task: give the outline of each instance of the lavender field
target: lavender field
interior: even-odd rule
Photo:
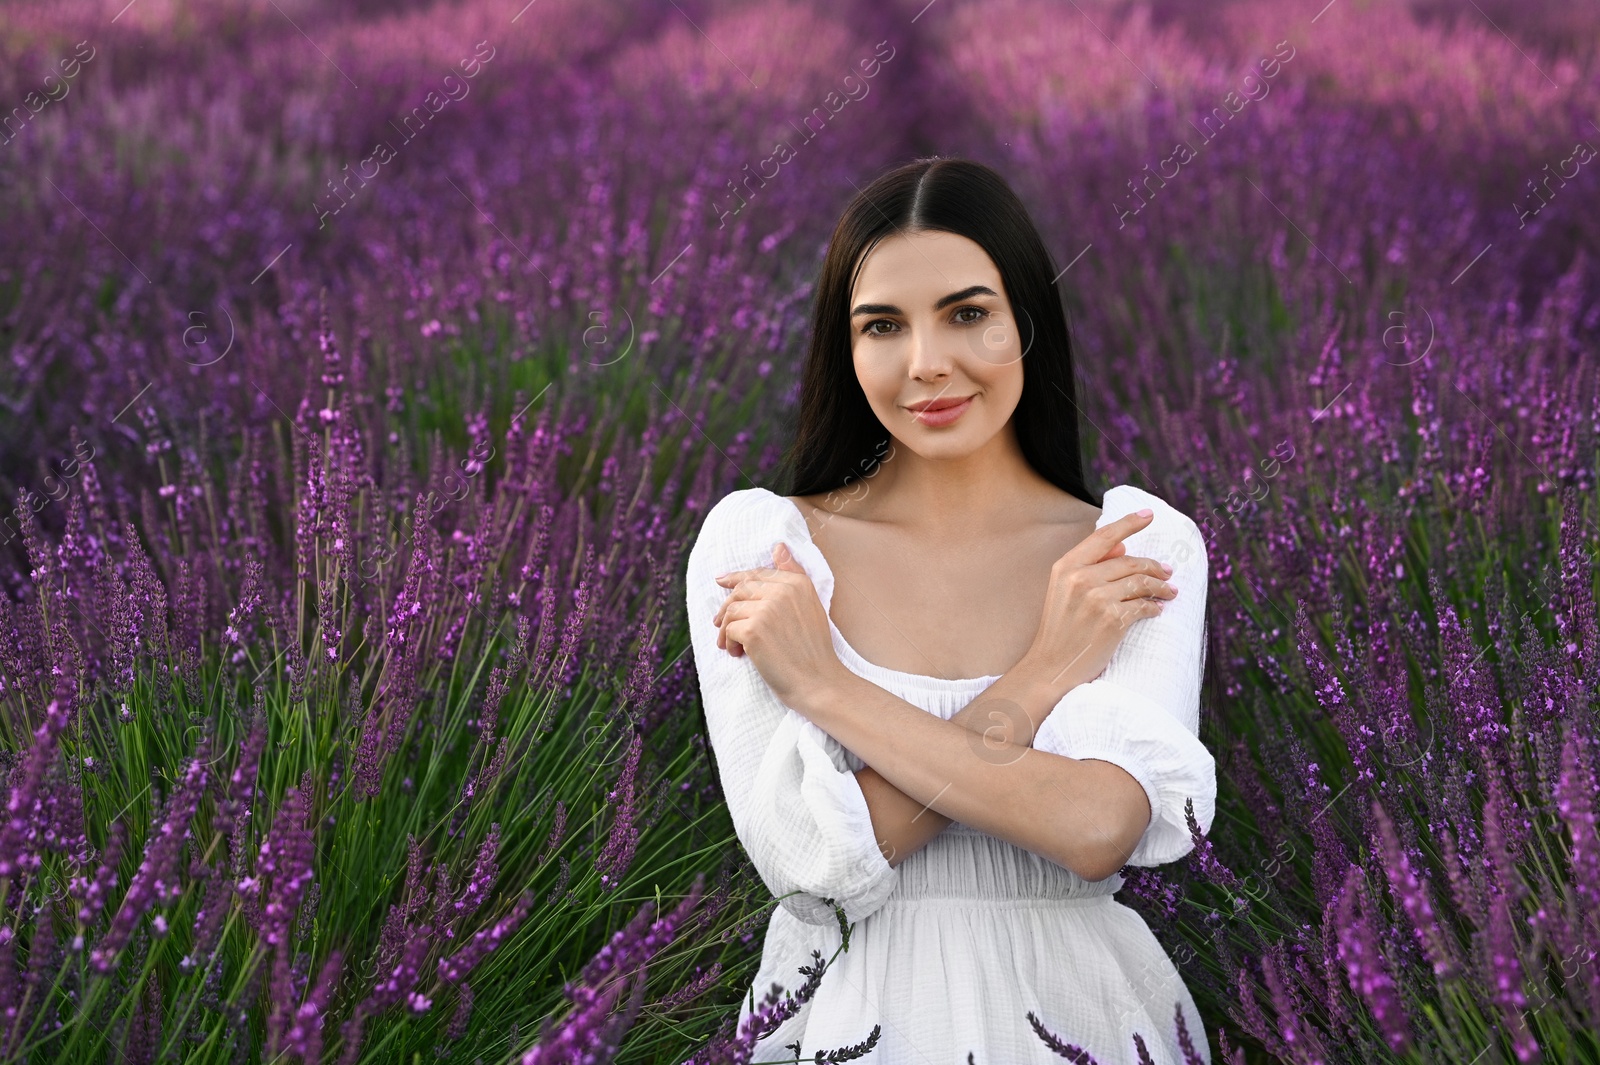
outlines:
[[[1070,311],[1093,477],[1152,490],[1201,524],[1212,572],[1201,738],[1217,757],[1216,821],[1182,862],[1129,872],[1119,899],[1144,915],[1192,989],[1210,1040],[1192,1063],[1600,1062],[1600,496],[1600,9],[1550,2],[955,0],[342,1],[17,0],[0,7],[0,783],[0,1061],[748,1063],[757,1032],[734,1030],[773,904],[720,803],[682,607],[684,562],[706,509],[731,490],[772,483],[789,440],[816,276],[838,210],[882,169],[931,153],[980,159],[1004,173],[1043,225]]]

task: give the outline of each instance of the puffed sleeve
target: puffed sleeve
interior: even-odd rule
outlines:
[[[746,654],[736,658],[718,646],[714,615],[730,592],[714,579],[728,571],[772,565],[771,545],[784,539],[805,566],[810,552],[804,520],[792,503],[762,488],[731,492],[708,511],[686,565],[686,597],[692,649],[717,770],[736,834],[767,887],[794,916],[809,924],[836,924],[837,917],[825,898],[833,898],[851,923],[877,910],[894,890],[899,876],[878,847],[864,795],[836,740],[778,698]]]
[[[1180,590],[1159,616],[1133,622],[1100,677],[1072,688],[1052,709],[1036,732],[1033,748],[1078,759],[1100,759],[1120,766],[1143,786],[1152,813],[1151,822],[1127,862],[1133,866],[1155,866],[1182,858],[1193,846],[1185,815],[1185,803],[1192,798],[1197,823],[1208,833],[1216,810],[1215,758],[1198,738],[1199,700],[1205,654],[1205,610],[1208,581],[1208,559],[1202,535],[1194,521],[1149,492],[1124,484],[1107,490],[1097,528],[1145,506],[1156,512],[1149,526],[1123,539],[1128,554],[1163,560],[1175,568],[1167,579]]]

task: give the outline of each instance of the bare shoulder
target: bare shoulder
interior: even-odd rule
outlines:
[[[857,498],[855,494],[842,490],[831,490],[813,494],[781,497],[794,505],[806,521],[808,531],[814,540],[830,522],[837,518],[847,518],[853,515]]]
[[[1092,526],[1097,523],[1104,512],[1104,507],[1099,507],[1064,490],[1056,489],[1052,496],[1049,509],[1055,523],[1064,525],[1085,524]]]

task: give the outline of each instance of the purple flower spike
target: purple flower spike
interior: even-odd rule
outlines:
[[[514,932],[531,910],[533,897],[525,893],[511,911],[488,928],[480,930],[453,956],[438,960],[439,977],[449,983],[457,983],[465,979],[476,966]]]
[[[398,959],[382,973],[371,993],[356,1006],[350,1019],[345,1022],[341,1030],[346,1043],[341,1061],[344,1065],[352,1065],[358,1058],[363,1039],[366,1019],[392,1007],[410,995],[418,977],[422,963],[432,943],[433,929],[425,924],[413,930]]]
[[[313,876],[315,841],[311,826],[313,779],[308,769],[299,787],[289,789],[267,836],[261,846],[256,869],[258,879],[266,885],[260,930],[260,942],[273,949],[272,1004],[267,1026],[268,1056],[275,1055],[283,1044],[296,994],[291,964],[293,956],[292,923]]]
[[[93,924],[106,905],[108,891],[116,886],[119,866],[126,841],[126,830],[124,822],[120,819],[112,823],[107,844],[93,878],[74,878],[69,885],[69,891],[79,902],[78,920],[85,925]]]
[[[319,974],[316,984],[296,1011],[294,1023],[284,1038],[284,1049],[289,1053],[298,1055],[308,1065],[317,1065],[321,1060],[324,1024],[328,1007],[342,970],[343,955],[337,950],[330,954]]]
[[[1205,1065],[1193,1042],[1186,1023],[1181,1002],[1175,1006],[1175,1023],[1177,1036],[1184,1058],[1184,1065]]]
[[[1067,1043],[1049,1031],[1038,1017],[1030,1010],[1026,1016],[1035,1033],[1050,1050],[1075,1065],[1099,1065],[1098,1060],[1086,1050],[1079,1046]],[[1142,1048],[1142,1039],[1138,1045]]]
[[[1385,967],[1376,938],[1363,912],[1358,910],[1357,899],[1364,886],[1360,865],[1352,864],[1346,876],[1340,901],[1338,953],[1345,966],[1350,985],[1365,1002],[1392,1049],[1398,1053],[1408,1052],[1412,1046],[1409,1027],[1392,978]]]
[[[1568,730],[1561,754],[1561,772],[1555,787],[1556,806],[1571,838],[1570,867],[1570,882],[1592,921],[1600,914],[1600,835],[1596,832],[1600,819],[1596,812],[1596,779],[1589,753],[1589,742],[1576,728]]]
[[[59,699],[51,702],[46,710],[43,721],[34,732],[34,738],[26,759],[20,781],[12,786],[6,809],[6,822],[0,829],[0,876],[12,876],[39,867],[40,832],[39,823],[43,802],[40,792],[49,768],[55,757],[57,740],[70,721],[70,706]]]
[[[1213,842],[1202,833],[1193,809],[1193,799],[1185,801],[1185,815],[1193,845],[1189,858],[1207,879],[1231,890],[1242,890],[1242,880],[1215,856]]]
[[[167,813],[155,835],[147,842],[144,860],[134,876],[106,935],[90,953],[90,962],[99,973],[109,973],[115,966],[118,952],[126,945],[139,920],[154,905],[176,901],[184,893],[180,878],[185,841],[190,833],[189,826],[200,804],[209,776],[206,766],[206,744],[203,740],[183,779],[168,801]]]
[[[1457,971],[1454,954],[1436,918],[1431,893],[1426,885],[1418,879],[1401,845],[1392,821],[1381,803],[1375,798],[1372,805],[1373,818],[1379,832],[1385,870],[1393,893],[1402,906],[1411,922],[1417,940],[1437,976],[1445,979]]]
[[[567,997],[574,1006],[560,1022],[547,1017],[536,1044],[523,1055],[520,1065],[554,1065],[559,1062],[607,1061],[640,1008],[648,963],[661,950],[671,943],[703,894],[703,877],[697,877],[688,895],[666,916],[647,925],[655,904],[646,902],[626,927],[614,933],[611,941],[585,966],[577,983],[569,983],[564,990]],[[612,1009],[624,989],[632,989],[626,1006],[618,1012]],[[748,1062],[748,1048],[760,1037],[754,1034],[745,1045],[744,1061]]]
[[[615,816],[606,846],[596,861],[596,868],[601,874],[600,879],[603,890],[615,890],[633,857],[639,835],[636,823],[635,778],[642,748],[642,734],[634,730],[617,788],[607,794],[607,803],[613,805]]]
[[[497,875],[496,858],[500,837],[500,826],[495,822],[479,850],[474,868],[460,894],[449,905],[448,922],[443,931],[444,938],[453,939],[461,921],[473,914],[484,902]]]

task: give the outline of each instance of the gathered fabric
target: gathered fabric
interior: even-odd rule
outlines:
[[[1063,1060],[1033,1029],[1028,1014],[1060,1042],[1081,1048],[1102,1065],[1137,1064],[1137,1032],[1156,1065],[1185,1065],[1178,1015],[1198,1061],[1211,1062],[1204,1027],[1182,977],[1143,919],[1114,898],[1123,876],[1092,882],[1043,857],[957,821],[895,867],[882,856],[856,774],[866,763],[776,696],[749,659],[718,648],[714,616],[729,592],[714,577],[733,570],[772,565],[772,544],[785,541],[829,609],[835,578],[795,503],[763,488],[732,492],[709,510],[687,564],[686,591],[692,646],[718,774],[738,839],[778,903],[768,921],[759,970],[738,1011],[740,1028],[774,982],[797,991],[816,950],[831,961],[812,999],[756,1044],[751,1064],[799,1059],[866,1041],[876,1024],[879,1040],[859,1061],[879,1065],[968,1065],[1045,1065]],[[1205,655],[1206,551],[1196,523],[1154,495],[1129,484],[1107,489],[1097,528],[1145,506],[1156,512],[1149,526],[1123,539],[1128,553],[1169,562],[1179,594],[1158,616],[1133,623],[1101,675],[1068,691],[1036,730],[1034,749],[1077,759],[1096,758],[1121,766],[1143,787],[1153,816],[1127,864],[1152,867],[1182,858],[1193,846],[1184,807],[1190,802],[1202,833],[1213,823],[1216,791],[1214,759],[1198,737],[1199,695]],[[1000,677],[942,678],[890,670],[861,658],[830,622],[833,645],[847,669],[946,721]],[[848,951],[842,951],[837,905],[852,926]]]

